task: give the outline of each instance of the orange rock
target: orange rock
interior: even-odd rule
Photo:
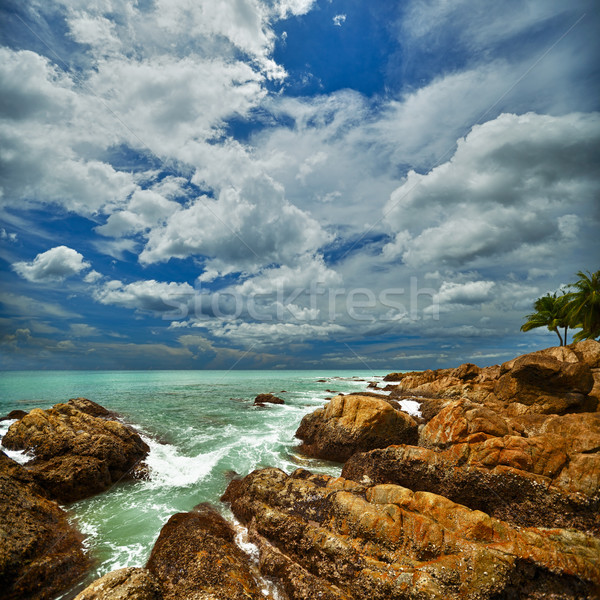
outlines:
[[[249,524],[261,553],[261,571],[280,577],[291,600],[321,597],[329,599],[369,598],[395,600],[458,598],[482,599],[511,596],[516,588],[524,598],[533,591],[541,597],[559,594],[561,598],[591,597],[600,578],[600,540],[577,532],[558,529],[515,528],[507,523],[432,493],[418,492],[396,485],[348,485],[341,478],[314,478],[301,472],[301,480],[275,469],[266,469],[252,473],[228,490],[227,495],[236,516]]]
[[[340,395],[332,399],[326,406],[304,417],[295,436],[302,440],[301,451],[308,455],[342,462],[356,452],[382,447],[395,443],[408,443],[415,442],[417,438],[417,424],[412,417],[396,409],[387,401],[372,396],[352,395]]]
[[[453,445],[442,451],[413,446],[399,445],[354,455],[345,463],[342,473],[343,477],[364,484],[394,483],[414,490],[433,492],[470,507],[519,525],[526,525],[571,527],[585,531],[600,531],[600,498],[598,485],[600,468],[595,455],[575,455],[574,460],[568,457],[564,440],[562,449],[555,452],[548,440],[505,436],[471,444],[462,442]]]
[[[424,426],[419,435],[419,444],[425,447],[434,447],[443,448],[449,445],[467,440],[474,441],[474,434],[481,434],[477,440],[481,441],[489,437],[495,437],[513,434],[512,428],[504,418],[494,411],[482,405],[465,400],[460,400],[449,404]]]

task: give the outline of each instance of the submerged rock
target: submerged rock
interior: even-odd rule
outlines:
[[[2,441],[2,445],[11,450],[28,450],[36,457],[27,464],[27,469],[38,483],[60,502],[66,503],[84,498],[105,490],[121,479],[134,477],[134,469],[145,457],[150,449],[134,429],[119,422],[102,418],[110,414],[106,409],[90,401],[80,398],[65,404],[58,404],[48,410],[34,409],[17,422],[12,424]]]
[[[162,592],[159,584],[148,570],[136,567],[129,567],[113,571],[96,580],[77,596],[74,600],[163,600]]]
[[[83,549],[81,537],[69,523],[65,512],[39,488],[27,470],[0,451],[0,567],[1,597],[6,600],[50,600],[73,585],[83,575],[90,562]]]
[[[215,509],[207,505],[201,505],[191,512],[174,514],[162,529],[153,549],[146,567],[154,576],[162,587],[165,600],[196,599],[244,600],[265,599],[252,573],[248,558],[235,543],[235,534],[232,528]]]
[[[600,577],[600,541],[578,532],[558,529],[515,528],[504,522],[435,494],[413,491],[397,485],[364,485],[344,479],[298,472],[290,476],[277,469],[263,469],[229,485],[223,499],[229,502],[236,517],[249,525],[252,539],[259,547],[261,572],[280,579],[290,600],[369,598],[375,600],[410,600],[528,598],[593,598]]]
[[[417,442],[417,423],[412,417],[394,408],[388,400],[365,395],[338,395],[324,407],[304,417],[295,435],[303,441],[300,450],[307,455],[334,461],[343,462],[355,453],[394,444]]]

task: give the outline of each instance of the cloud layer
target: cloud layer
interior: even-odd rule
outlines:
[[[518,338],[521,320],[536,296],[568,283],[578,269],[597,270],[600,178],[596,164],[600,151],[597,12],[591,0],[508,2],[508,9],[477,0],[416,0],[398,4],[338,5],[314,0],[158,0],[154,3],[57,0],[20,5],[10,0],[2,10],[7,22],[7,44],[0,48],[0,234],[0,256],[11,293],[2,295],[7,346],[21,356],[94,352],[84,341],[91,337],[108,357],[121,340],[131,351],[152,360],[168,347],[174,364],[223,364],[252,347],[261,348],[251,364],[332,364],[392,365],[393,361],[449,361],[514,352],[519,343],[538,345],[540,332]],[[332,91],[316,93],[319,77],[338,64],[332,50],[380,57],[364,78],[380,77],[379,92],[368,95],[352,88],[360,72],[335,74],[341,83]],[[301,46],[305,53],[292,57],[285,48]],[[303,65],[290,82],[289,65]]]

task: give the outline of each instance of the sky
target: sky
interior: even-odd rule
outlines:
[[[518,331],[536,298],[575,281],[577,272],[600,269],[600,35],[600,8],[594,0],[508,0],[494,3],[480,0],[31,0],[3,0],[0,17],[0,369],[354,369],[378,371],[451,367],[467,361],[484,366],[557,343],[555,334],[544,330]]]

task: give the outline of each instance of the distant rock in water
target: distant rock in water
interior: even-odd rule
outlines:
[[[148,570],[137,567],[129,567],[113,571],[96,580],[77,596],[74,600],[163,600],[162,592],[159,584]]]
[[[154,546],[146,567],[159,582],[163,590],[164,600],[201,599],[254,600],[265,599],[251,571],[248,558],[236,544],[234,530],[215,509],[207,505],[201,505],[191,512],[174,514],[164,526]]]
[[[260,406],[264,406],[266,404],[285,404],[284,400],[270,393],[265,393],[257,395],[254,401],[254,405]]]
[[[11,425],[1,444],[12,450],[26,450],[34,454],[35,458],[26,464],[26,468],[38,484],[63,504],[93,495],[107,489],[120,479],[131,478],[145,470],[136,468],[149,452],[148,446],[132,428],[108,418],[112,414],[100,405],[79,397],[64,404],[58,404],[48,410],[34,409]]]
[[[351,599],[406,600],[544,598],[579,599],[594,598],[600,576],[600,541],[583,533],[567,530],[521,529],[432,493],[418,492],[396,485],[368,485],[300,470],[289,476],[279,469],[269,468],[255,471],[242,480],[231,482],[224,496],[238,519],[249,526],[251,539],[259,548],[261,573],[279,579],[290,600],[346,600]]]
[[[300,450],[309,456],[335,461],[343,462],[355,453],[387,446],[391,444],[417,443],[417,422],[407,414],[397,410],[386,400],[366,395],[339,395],[334,398],[324,407],[304,417],[296,433],[296,437],[303,441]]]
[[[84,573],[89,565],[89,560],[83,550],[82,539],[69,522],[66,513],[53,501],[47,498],[46,493],[35,483],[31,473],[0,451],[0,596],[6,600],[51,600],[71,587]]]
[[[20,419],[27,414],[26,411],[20,410],[13,410],[3,417],[0,417],[0,421],[11,420]]]

